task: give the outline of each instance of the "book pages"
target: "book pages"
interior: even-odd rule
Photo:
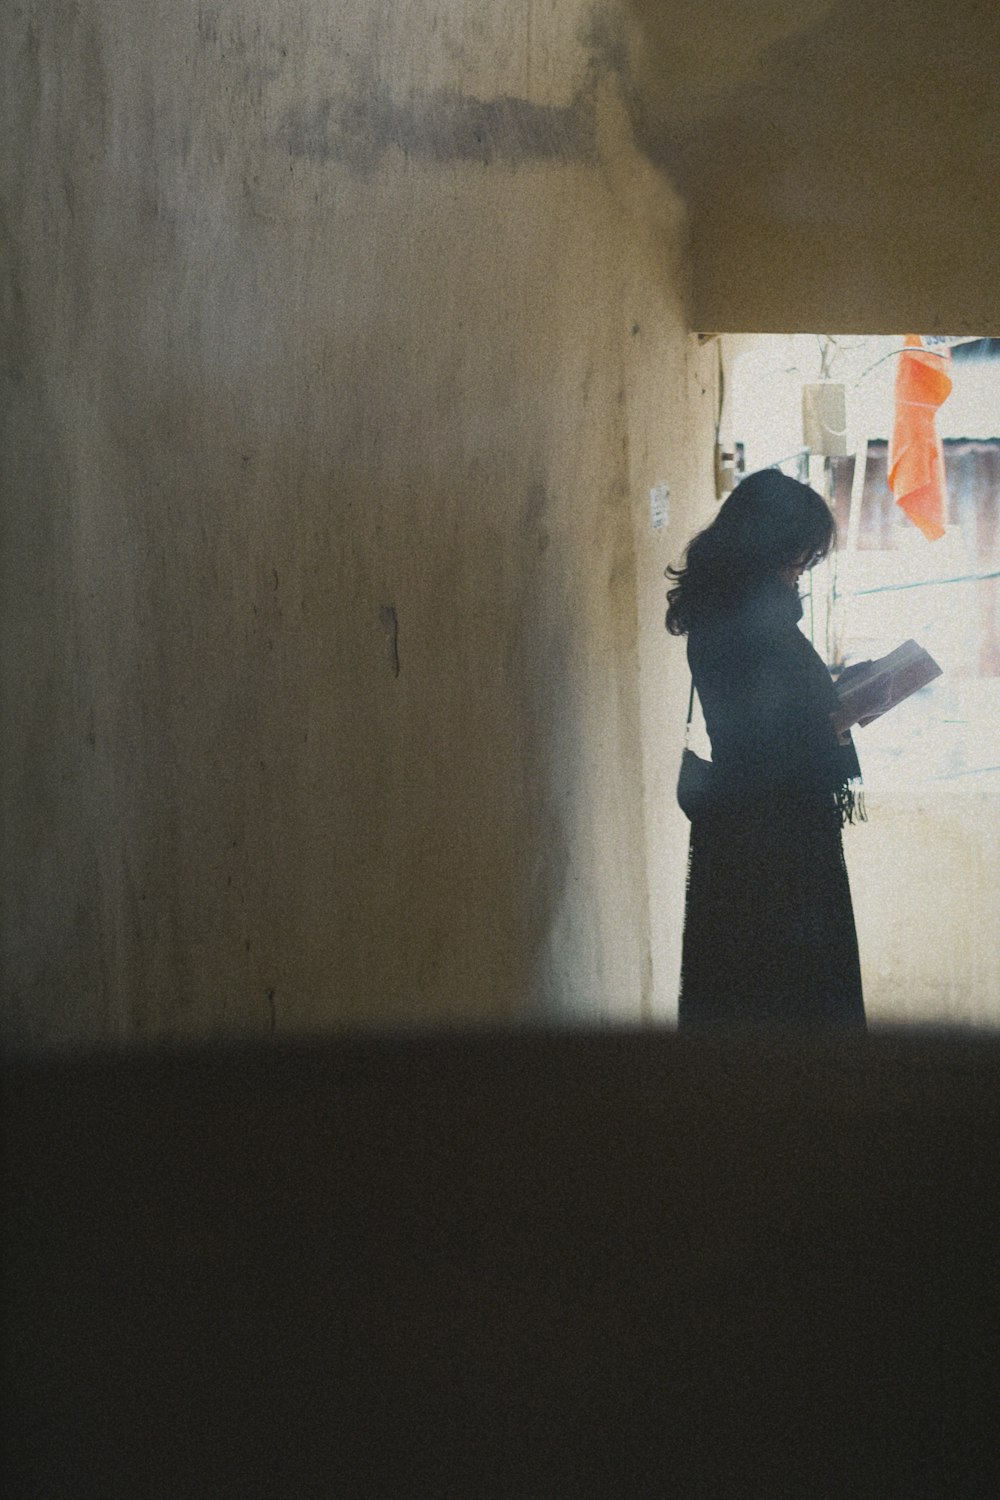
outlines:
[[[890,710],[941,675],[941,668],[925,649],[910,638],[886,656],[865,664],[836,684],[839,706],[837,717],[843,728],[855,723],[862,727]]]

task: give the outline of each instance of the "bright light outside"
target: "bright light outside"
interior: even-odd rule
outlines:
[[[953,792],[1000,788],[1000,359],[970,358],[959,345],[951,356],[952,391],[937,413],[937,430],[944,443],[950,507],[945,536],[930,542],[898,507],[886,483],[886,458],[894,417],[894,384],[902,336],[789,336],[742,338],[731,378],[730,430],[749,471],[774,464],[813,483],[833,504],[842,531],[837,558],[814,574],[807,616],[818,648],[832,664],[882,656],[911,636],[928,649],[943,668],[943,678],[861,732],[866,781],[871,797],[930,782],[947,782]],[[843,389],[846,409],[845,455],[827,459],[804,451],[803,386],[825,379]],[[850,516],[854,457],[863,443],[868,445],[865,489]]]
[[[947,494],[944,535],[932,541],[903,513],[887,483],[887,465],[894,427],[896,373],[905,336],[811,335],[727,335],[727,393],[721,428],[748,473],[774,464],[824,493],[838,518],[838,554],[807,578],[804,628],[833,667],[884,655],[911,637],[928,650],[944,670],[941,678],[856,734],[871,819],[845,839],[861,942],[867,1007],[870,1021],[1000,1025],[1000,947],[996,935],[1000,874],[1000,360],[994,339],[938,344],[953,387],[936,414],[937,435],[943,440]],[[804,430],[803,387],[835,387],[806,396],[821,422]],[[857,453],[866,454],[863,482],[855,474]]]

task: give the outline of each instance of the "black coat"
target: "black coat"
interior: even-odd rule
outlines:
[[[798,627],[802,608],[795,591],[777,582],[729,610],[712,613],[691,625],[688,658],[712,745],[713,787],[711,806],[692,820],[682,968],[679,1022],[684,1029],[720,1023],[865,1026],[855,922],[842,846],[842,822],[853,814],[857,763],[852,745],[839,745],[829,717],[837,701],[828,670]]]

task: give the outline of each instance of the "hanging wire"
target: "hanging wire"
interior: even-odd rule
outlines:
[[[831,335],[816,335],[820,353],[820,380],[827,380],[830,375],[830,366],[834,348],[834,341]]]
[[[928,579],[872,586],[867,588],[855,589],[842,592],[840,597],[855,597],[886,592],[891,592],[961,583],[987,581],[1000,578],[1000,569],[988,572],[962,575],[943,578]]]
[[[813,451],[809,448],[802,448],[791,453],[783,458],[764,466],[769,469],[779,469],[785,464],[795,460],[799,462],[804,458],[808,459]]]
[[[919,352],[929,354],[944,360],[950,358],[950,348],[943,351],[922,346],[918,349],[913,346],[906,346],[902,348],[890,351],[881,357],[860,374],[854,382],[852,388],[856,388],[872,371],[887,360],[903,353],[910,352]]]

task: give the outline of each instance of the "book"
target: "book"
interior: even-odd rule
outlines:
[[[894,707],[941,675],[942,670],[926,650],[910,638],[884,657],[849,668],[835,684],[839,705],[836,717],[839,727],[846,728],[854,724],[863,727]]]

